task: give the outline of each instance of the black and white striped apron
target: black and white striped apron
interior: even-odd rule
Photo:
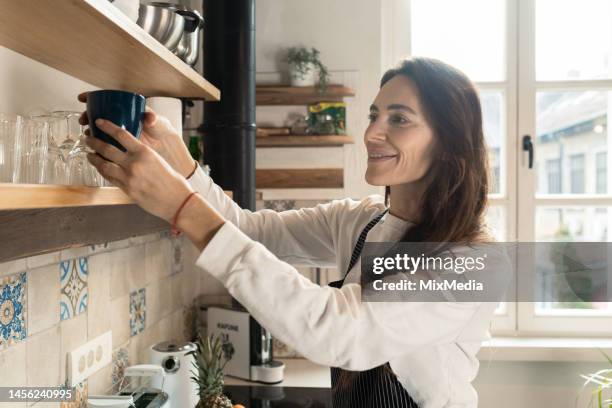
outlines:
[[[362,372],[353,372],[354,376],[349,388],[336,389],[342,369],[331,367],[332,395],[333,408],[419,408],[391,370],[388,362],[377,367]],[[370,229],[376,225],[388,210],[386,210],[368,223],[361,233],[354,248],[349,265],[343,279],[329,283],[329,286],[341,288],[347,275],[359,258]]]

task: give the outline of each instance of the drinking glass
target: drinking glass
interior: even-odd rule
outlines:
[[[51,116],[61,119],[64,123],[60,125],[60,133],[61,133],[58,144],[59,151],[62,156],[65,163],[68,162],[70,154],[75,147],[79,145],[80,138],[82,134],[82,127],[78,121],[81,112],[75,111],[69,111],[60,110],[51,112]]]
[[[41,184],[45,182],[47,169],[47,160],[49,153],[49,123],[30,119],[25,119],[22,126],[22,130],[19,136],[18,143],[20,145],[21,155],[20,170],[16,182],[20,183],[37,184]]]
[[[19,177],[20,163],[21,156],[20,151],[21,145],[18,143],[22,125],[22,119],[20,115],[4,114],[0,113],[0,182],[16,182]]]
[[[31,116],[32,120],[48,124],[48,153],[46,158],[44,184],[67,184],[68,174],[67,163],[59,146],[64,137],[65,122],[63,118],[47,114]]]

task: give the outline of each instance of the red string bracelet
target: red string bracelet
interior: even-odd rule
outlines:
[[[181,212],[187,203],[197,192],[194,191],[189,194],[175,213],[171,227],[171,232],[173,236],[179,236],[182,232],[177,228],[177,224],[178,218]]]
[[[195,167],[194,168],[191,172],[186,178],[188,180],[194,175],[197,170],[199,166],[199,164],[198,162],[194,160]]]

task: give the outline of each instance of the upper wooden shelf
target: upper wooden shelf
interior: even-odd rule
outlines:
[[[313,87],[299,87],[281,86],[259,85],[256,88],[256,104],[261,106],[270,105],[307,105],[320,102],[341,102],[344,97],[350,97],[355,96],[355,92],[350,88],[339,85],[329,85],[326,91],[322,93]]]
[[[104,206],[116,206],[133,204],[133,201],[122,192],[119,188],[113,187],[89,187],[83,186],[18,184],[0,183],[0,210],[16,210],[73,207]],[[231,197],[231,192],[225,191]]]
[[[350,136],[344,135],[290,135],[286,136],[274,136],[256,137],[256,147],[262,148],[271,147],[323,147],[342,146],[346,144],[353,144],[354,142]]]
[[[132,21],[107,0],[67,0],[55,1],[21,0],[3,2],[0,14],[0,44],[17,52],[103,89],[118,89],[140,93],[146,96],[168,96],[219,101],[221,92]]]

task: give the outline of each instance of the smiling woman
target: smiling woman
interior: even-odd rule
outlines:
[[[361,302],[360,254],[366,240],[382,242],[415,241],[442,242],[453,248],[488,240],[481,220],[486,205],[487,167],[479,99],[470,81],[462,73],[439,61],[413,57],[385,75],[370,111],[370,124],[364,137],[369,156],[366,182],[387,188],[387,197],[371,196],[359,201],[345,198],[311,208],[278,212],[267,210],[253,212],[239,208],[199,167],[195,166],[179,135],[152,112],[148,111],[140,141],[107,120],[95,124],[127,148],[125,152],[88,136],[87,144],[99,154],[88,157],[102,175],[124,190],[137,204],[183,231],[202,253],[195,264],[218,279],[258,322],[282,342],[314,362],[331,367],[334,408],[477,406],[477,396],[470,382],[478,371],[477,351],[488,336],[488,326],[495,307],[495,303],[427,302]],[[323,288],[302,276],[290,263],[336,267],[347,272],[344,278]],[[499,268],[506,267],[502,258]]]

